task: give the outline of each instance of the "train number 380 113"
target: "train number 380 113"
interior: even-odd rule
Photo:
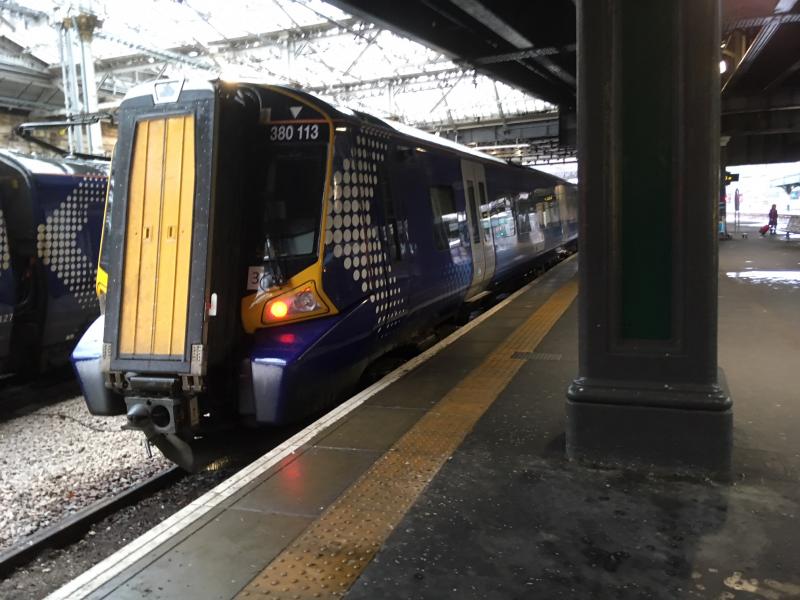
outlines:
[[[288,125],[273,125],[270,130],[270,141],[276,142],[303,141],[309,141],[319,139],[320,129],[318,124],[290,124]]]

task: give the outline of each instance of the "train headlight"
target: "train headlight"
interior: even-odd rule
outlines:
[[[267,324],[275,324],[284,323],[316,316],[321,316],[330,312],[329,308],[317,293],[315,283],[311,281],[298,287],[274,297],[267,301],[262,312],[262,323]]]
[[[316,310],[319,306],[315,294],[308,290],[304,290],[295,297],[292,306],[292,308],[298,312],[307,313]]]

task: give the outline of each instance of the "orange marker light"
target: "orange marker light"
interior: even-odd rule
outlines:
[[[271,305],[269,310],[271,315],[275,318],[280,319],[284,318],[288,312],[288,307],[286,303],[280,300],[275,302]]]

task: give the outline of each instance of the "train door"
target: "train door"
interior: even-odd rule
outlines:
[[[488,196],[484,168],[482,165],[475,165],[478,176],[476,180],[478,193],[478,200],[480,204],[481,212],[481,220],[483,235],[485,270],[484,282],[487,286],[495,274],[495,242],[493,229],[491,223],[490,203]]]
[[[378,313],[378,325],[409,326],[412,322],[405,318],[409,307],[418,301],[415,297],[421,290],[415,254],[409,223],[414,214],[414,203],[409,200],[420,197],[424,179],[417,153],[413,150],[390,141],[385,161],[378,168],[378,182],[374,201],[378,203],[379,237],[383,250],[377,275],[370,294],[375,296],[378,306],[384,309]]]
[[[127,216],[119,325],[119,356],[144,359],[154,356],[169,360],[181,360],[186,354],[186,320],[189,313],[193,202],[195,186],[193,165],[194,153],[195,116],[190,113],[143,119],[135,123],[135,139],[132,150]]]
[[[393,194],[389,170],[384,168],[382,175],[382,196],[381,200],[384,222],[383,233],[382,237],[387,249],[387,269],[393,278],[397,280],[400,297],[399,301],[401,306],[405,307],[409,291],[408,238],[406,210],[402,197],[398,194]]]
[[[480,293],[488,284],[494,274],[495,260],[492,233],[490,223],[489,206],[487,197],[484,167],[480,164],[462,160],[461,164],[466,208],[469,227],[473,266],[472,282],[467,294],[467,300]]]

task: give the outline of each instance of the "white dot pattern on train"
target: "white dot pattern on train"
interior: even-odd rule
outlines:
[[[95,285],[96,263],[84,253],[79,242],[81,233],[88,221],[88,212],[91,204],[103,203],[105,199],[105,179],[98,176],[85,176],[57,208],[47,216],[45,224],[39,224],[37,234],[37,252],[40,259],[62,282],[84,310],[96,304]]]
[[[0,283],[4,277],[9,277],[10,261],[10,250],[3,212],[0,208]],[[4,323],[11,322],[13,317],[13,308],[8,306],[8,312],[4,312],[3,306],[0,306],[0,323]]]
[[[388,135],[376,129],[366,128],[355,139],[356,143],[351,149],[350,156],[342,161],[341,170],[334,171],[329,202],[325,240],[328,251],[352,277],[363,293],[368,294],[375,311],[379,330],[387,328],[405,314],[406,306],[396,277],[393,273],[387,250],[380,238],[378,225],[372,217],[377,210],[376,190],[379,182],[379,167],[386,157],[388,149]]]
[[[2,277],[4,271],[7,271],[10,267],[10,250],[6,231],[6,227],[3,212],[0,208],[0,277]]]

